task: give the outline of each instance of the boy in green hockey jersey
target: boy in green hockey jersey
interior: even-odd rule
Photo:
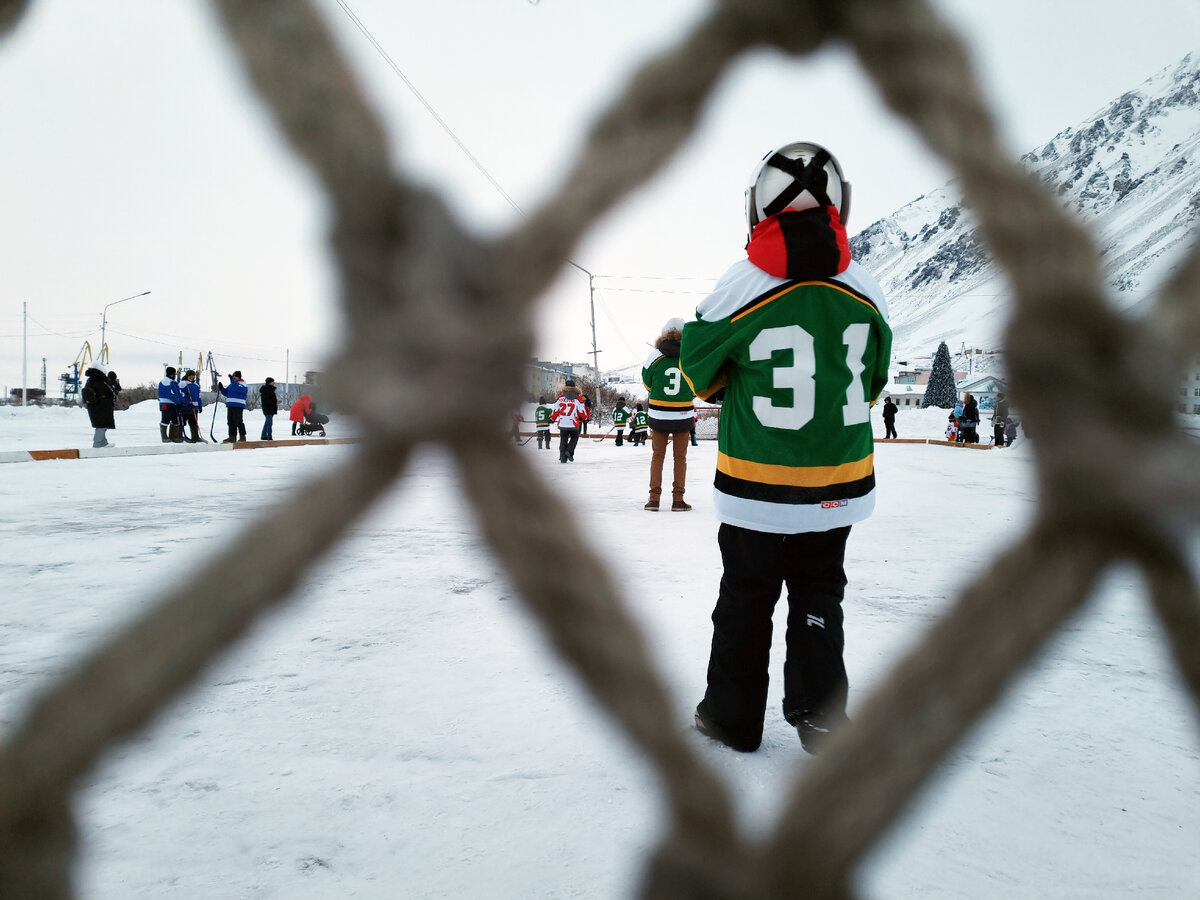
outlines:
[[[640,446],[645,444],[645,438],[648,428],[648,417],[641,403],[637,403],[630,419],[631,425],[631,443],[635,446]]]
[[[871,515],[874,503],[873,434],[868,411],[886,384],[891,342],[885,299],[875,280],[851,259],[844,223],[849,209],[849,187],[836,160],[822,146],[795,142],[766,155],[756,168],[747,189],[748,255],[728,270],[682,332],[681,367],[690,385],[704,400],[723,395],[714,499],[724,571],[712,619],[714,627],[705,694],[695,713],[699,731],[741,752],[753,752],[761,742],[767,697],[773,610],[785,584],[788,602],[783,711],[808,753],[819,753],[829,735],[846,722],[848,681],[843,660],[844,551],[851,526]]]
[[[692,507],[684,501],[687,463],[686,458],[691,428],[694,418],[694,393],[683,377],[679,362],[681,333],[685,322],[680,318],[673,318],[667,321],[655,343],[655,349],[642,369],[642,381],[648,393],[647,413],[652,449],[648,500],[644,508],[649,511],[658,511],[662,486],[662,476],[667,446],[671,444],[673,460],[672,511],[688,511]]]
[[[551,443],[551,434],[550,429],[552,408],[548,403],[545,397],[540,397],[535,412],[536,440],[538,449],[550,449]]]
[[[630,420],[631,412],[625,405],[624,399],[621,398],[617,400],[612,413],[613,426],[616,431],[616,437],[615,442],[616,446],[622,446],[624,431]]]

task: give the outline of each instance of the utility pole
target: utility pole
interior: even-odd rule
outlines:
[[[593,365],[598,384],[601,380],[600,372],[598,362],[598,354],[596,334],[596,325],[594,307],[594,274],[568,259],[568,263],[587,275],[589,280],[589,295],[590,319],[592,338],[592,345]]]
[[[107,345],[105,339],[107,309],[113,305],[150,294],[150,290],[142,293],[111,302],[104,307],[102,313],[102,324],[101,349],[96,360],[97,364],[107,365],[109,362],[109,357]]]
[[[27,306],[27,302],[23,302],[23,342],[22,365],[22,407],[27,406]]]

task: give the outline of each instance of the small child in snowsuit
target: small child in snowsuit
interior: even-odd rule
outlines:
[[[948,418],[948,424],[946,430],[946,439],[951,442],[957,442],[958,438],[958,425],[957,420],[953,413],[951,413]]]

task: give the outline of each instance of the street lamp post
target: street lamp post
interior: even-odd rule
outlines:
[[[150,294],[150,290],[139,294],[128,297],[109,303],[103,308],[102,317],[102,330],[100,348],[100,353],[96,360],[98,364],[108,364],[108,350],[105,338],[107,310],[110,306]]]

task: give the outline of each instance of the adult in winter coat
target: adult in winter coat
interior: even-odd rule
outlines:
[[[184,435],[184,440],[193,443],[205,442],[199,431],[199,416],[203,406],[200,387],[196,380],[198,374],[193,370],[189,369],[184,375],[183,381],[179,384],[181,395],[181,421],[185,428],[190,431],[190,438]]]
[[[616,431],[616,437],[615,442],[616,446],[623,446],[623,437],[624,431],[630,420],[631,414],[630,410],[626,407],[624,399],[622,397],[616,401],[612,414],[613,426]]]
[[[882,411],[882,416],[885,426],[885,439],[898,437],[895,427],[895,418],[897,411],[897,407],[889,396],[884,403]]]
[[[538,449],[550,449],[551,443],[551,435],[550,431],[552,407],[544,397],[540,397],[535,412],[536,439]]]
[[[808,753],[819,753],[830,733],[845,724],[848,682],[843,656],[844,553],[851,526],[871,515],[874,504],[873,432],[869,408],[886,385],[892,338],[884,295],[875,280],[851,258],[845,227],[850,195],[839,164],[826,149],[810,143],[793,143],[767,154],[755,169],[747,191],[748,257],[730,267],[684,329],[680,361],[684,376],[704,400],[723,395],[714,497],[724,571],[712,619],[714,625],[705,694],[695,713],[700,732],[738,751],[753,752],[761,742],[767,696],[773,611],[785,584],[788,604],[783,712]]]
[[[964,398],[962,414],[959,418],[960,436],[963,443],[978,443],[978,428],[980,417],[978,404],[972,394],[967,393]]]
[[[115,404],[115,394],[103,370],[95,367],[90,367],[85,372],[86,382],[81,392],[83,403],[88,412],[90,423],[94,430],[93,448],[99,448],[116,446],[107,440],[106,431],[115,428],[114,410]]]
[[[181,392],[177,379],[177,373],[175,367],[167,367],[163,378],[158,384],[157,394],[161,417],[160,422],[160,434],[162,442],[183,442],[180,409],[183,401]]]
[[[560,437],[559,451],[561,463],[573,462],[582,423],[586,421],[588,414],[587,409],[580,397],[574,381],[567,379],[563,392],[557,399],[555,406],[551,413],[551,418],[558,426]]]
[[[694,392],[684,378],[680,366],[680,342],[684,321],[680,318],[672,318],[666,322],[642,371],[643,384],[648,393],[648,420],[652,450],[648,499],[644,509],[658,512],[662,487],[663,468],[668,443],[672,448],[673,462],[672,511],[688,511],[692,507],[684,500],[687,464],[687,450],[694,417]]]
[[[278,412],[277,390],[273,378],[268,377],[259,391],[261,408],[264,418],[264,425],[261,433],[260,440],[273,441],[273,418]]]
[[[299,397],[296,402],[292,404],[289,413],[289,418],[291,422],[291,434],[296,436],[298,426],[305,422],[306,416],[313,410],[313,401],[311,395],[305,394]]]
[[[1005,392],[999,392],[996,397],[993,419],[994,433],[994,442],[996,447],[1004,447],[1006,442],[1006,427],[1009,416],[1009,405]]]
[[[247,407],[248,388],[239,369],[231,374],[228,387],[219,382],[217,386],[218,393],[225,397],[227,412],[227,421],[229,437],[221,443],[236,443],[239,439],[244,442],[247,438],[244,422],[244,413]]]

